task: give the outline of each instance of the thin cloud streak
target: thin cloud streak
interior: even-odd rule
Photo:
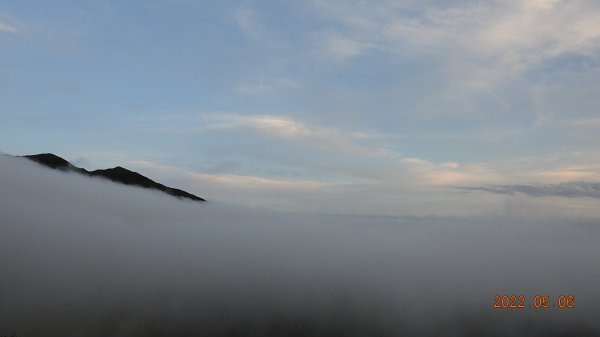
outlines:
[[[310,180],[302,180],[280,179],[267,178],[255,176],[224,174],[214,174],[192,173],[191,172],[187,174],[189,178],[199,184],[206,183],[229,186],[241,189],[251,188],[272,189],[299,190],[314,190],[333,187],[343,185],[343,183],[328,183],[320,181]]]
[[[590,182],[562,182],[564,183],[552,184],[520,185],[500,185],[476,187],[460,187],[459,189],[467,191],[482,191],[499,194],[523,194],[534,197],[556,197],[579,198],[585,197],[594,198],[600,198],[600,183]]]
[[[280,138],[290,140],[298,140],[311,143],[319,147],[325,147],[331,150],[354,154],[375,154],[382,153],[385,149],[371,146],[365,142],[385,139],[391,136],[374,133],[358,131],[342,130],[328,127],[316,126],[287,117],[274,115],[251,115],[229,114],[208,114],[197,117],[202,121],[206,123],[205,127],[211,129],[217,130],[224,129],[244,128],[253,130],[270,137]]]

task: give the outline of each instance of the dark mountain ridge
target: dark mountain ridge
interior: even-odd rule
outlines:
[[[138,173],[119,166],[113,168],[90,171],[77,167],[64,159],[51,153],[46,153],[42,154],[21,156],[44,166],[54,169],[64,171],[71,171],[93,177],[98,177],[110,180],[117,183],[161,191],[175,197],[189,199],[196,201],[207,201],[197,196],[182,190],[166,186],[156,182]]]

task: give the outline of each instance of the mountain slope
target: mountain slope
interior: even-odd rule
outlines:
[[[138,173],[119,166],[114,168],[89,171],[75,166],[66,160],[60,157],[50,153],[43,153],[45,154],[27,155],[23,157],[50,168],[65,171],[71,171],[93,177],[100,177],[118,183],[150,189],[158,190],[176,197],[190,199],[196,201],[206,201],[206,200],[190,193],[158,183]]]
[[[31,160],[50,168],[56,169],[64,171],[70,170],[77,171],[81,173],[86,173],[88,172],[84,169],[76,167],[66,160],[60,157],[50,153],[42,153],[44,154],[29,155],[23,156],[23,157]]]

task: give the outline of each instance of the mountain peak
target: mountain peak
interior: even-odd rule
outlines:
[[[54,154],[50,153],[43,153],[41,154],[29,155],[23,156],[26,158],[48,167],[55,169],[67,169],[71,166],[70,162]]]
[[[58,156],[51,153],[42,153],[44,154],[27,155],[23,157],[50,168],[65,171],[74,171],[92,177],[98,177],[122,184],[150,189],[158,190],[176,197],[190,199],[196,201],[207,201],[197,196],[179,189],[166,186],[156,182],[138,173],[117,165],[113,168],[90,171],[75,166],[66,160]]]

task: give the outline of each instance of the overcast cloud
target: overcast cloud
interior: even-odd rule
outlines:
[[[477,217],[376,217],[285,213],[218,204],[186,202],[146,190],[124,187],[105,181],[49,170],[27,160],[0,156],[0,268],[0,334],[23,336],[75,335],[80,336],[187,336],[197,334],[249,336],[268,335],[320,336],[345,335],[498,335],[524,336],[599,333],[598,310],[600,272],[597,267],[600,232],[599,222],[586,217],[550,217],[534,212],[524,215]],[[537,294],[576,296],[575,310],[550,309],[541,313],[532,308],[515,311],[492,310],[494,295],[521,294],[531,299]]]

